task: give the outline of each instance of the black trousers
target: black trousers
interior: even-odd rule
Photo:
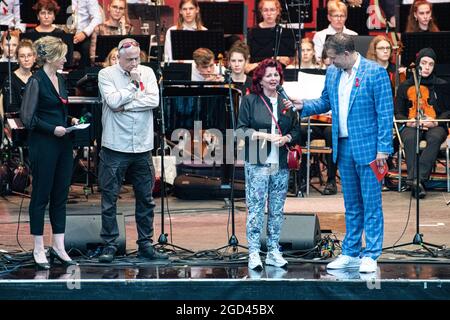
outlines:
[[[316,139],[325,139],[326,145],[328,147],[332,147],[332,126],[316,126],[310,125],[311,133],[311,140]],[[337,166],[333,161],[332,153],[324,155],[327,163],[327,170],[328,182],[335,181],[336,177]],[[308,126],[301,126],[301,145],[306,147],[307,141],[307,134]],[[302,161],[300,171],[301,176],[306,179],[306,154],[302,154]]]
[[[82,68],[90,66],[91,62],[90,57],[90,47],[91,41],[90,37],[88,37],[82,42],[78,43],[74,45],[74,50],[79,52],[81,55],[81,59],[79,63],[79,67]]]
[[[421,181],[428,180],[429,176],[437,158],[441,145],[445,140],[447,135],[444,127],[438,126],[425,131],[420,130],[419,140],[426,140],[427,144],[426,148],[421,151],[419,162],[419,178]],[[405,148],[405,155],[407,166],[408,176],[408,180],[416,179],[416,167],[415,163],[416,157],[416,128],[405,127],[400,134]]]
[[[155,177],[153,164],[150,152],[138,153],[126,153],[114,151],[104,147],[100,150],[99,178],[99,182],[102,192],[101,206],[102,210],[102,225],[101,236],[107,245],[115,246],[119,233],[116,217],[117,209],[117,199],[127,170],[132,183],[136,199],[135,210],[135,214],[138,236],[137,245],[141,248],[151,245],[153,233],[154,204],[152,193]]]
[[[66,218],[66,206],[69,189],[71,181],[73,161],[71,140],[67,136],[60,138],[43,134],[32,132],[28,140],[32,175],[32,190],[31,199],[29,207],[30,223],[30,230],[32,235],[43,235],[45,210],[49,203],[49,215],[53,233],[59,234],[65,232]]]

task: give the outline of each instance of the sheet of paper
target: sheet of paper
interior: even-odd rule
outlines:
[[[80,124],[76,125],[66,128],[66,133],[69,133],[75,130],[80,130],[88,128],[90,125],[90,123],[86,123],[84,124]]]

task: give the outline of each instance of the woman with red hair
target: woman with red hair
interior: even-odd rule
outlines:
[[[287,162],[287,145],[297,141],[299,137],[300,130],[298,116],[292,109],[293,105],[291,101],[282,98],[277,92],[277,87],[283,83],[283,76],[281,64],[273,59],[267,59],[262,61],[254,71],[253,75],[251,93],[243,97],[239,113],[237,134],[245,140],[245,166],[246,188],[246,201],[248,210],[247,223],[247,238],[249,250],[248,268],[262,270],[262,264],[259,253],[260,249],[260,237],[263,226],[266,203],[268,208],[267,233],[267,248],[266,265],[272,265],[278,267],[284,267],[288,264],[279,250],[279,241],[283,219],[283,210],[288,188],[289,172]]]
[[[411,6],[407,24],[406,28],[406,32],[438,32],[440,31],[436,23],[433,18],[432,8],[432,4],[426,0],[416,0]]]

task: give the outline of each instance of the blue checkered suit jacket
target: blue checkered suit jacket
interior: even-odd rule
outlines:
[[[361,57],[360,63],[350,97],[349,109],[347,122],[348,130],[348,142],[355,160],[357,164],[367,164],[376,158],[377,152],[390,154],[392,150],[393,103],[393,101],[389,77],[385,69],[374,62]],[[332,110],[333,159],[336,163],[338,146],[339,120],[338,89],[342,70],[332,65],[327,71],[324,89],[320,98],[305,101],[301,113],[302,117],[326,112]]]

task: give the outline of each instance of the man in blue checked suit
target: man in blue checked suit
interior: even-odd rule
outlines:
[[[359,268],[360,272],[375,272],[377,268],[377,258],[381,255],[383,239],[383,220],[381,186],[369,164],[374,159],[379,167],[383,167],[388,156],[392,151],[393,100],[388,75],[384,68],[373,62],[366,59],[355,51],[353,37],[339,32],[327,40],[324,49],[332,62],[327,71],[324,91],[319,99],[301,101],[296,106],[302,117],[326,112],[332,110],[333,161],[337,162],[341,178],[345,207],[346,235],[343,241],[342,254],[335,260],[327,265],[328,269]],[[364,230],[366,247],[362,252],[362,234]]]

